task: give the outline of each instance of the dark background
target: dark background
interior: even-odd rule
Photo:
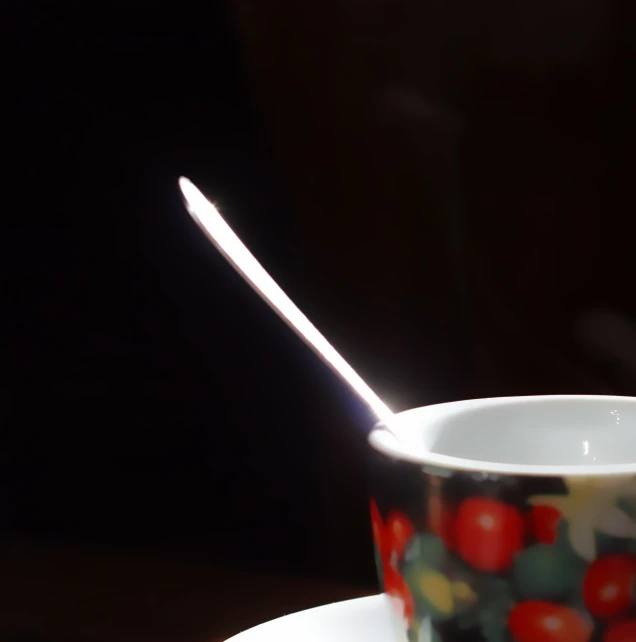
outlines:
[[[373,585],[374,574],[366,514],[364,433],[373,421],[368,412],[231,271],[189,220],[178,192],[177,178],[185,174],[207,192],[267,269],[394,409],[470,397],[514,394],[635,392],[634,255],[633,7],[624,2],[556,0],[542,9],[527,2],[442,4],[399,1],[298,3],[289,1],[157,5],[150,1],[93,3],[12,3],[4,11],[5,170],[1,258],[2,385],[0,389],[0,522],[5,534],[26,540],[322,576]]]

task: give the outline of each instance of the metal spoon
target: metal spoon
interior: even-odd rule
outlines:
[[[344,380],[368,405],[382,422],[388,426],[396,416],[298,308],[264,269],[223,219],[215,207],[189,179],[182,177],[178,182],[185,199],[188,211],[213,244],[244,279],[308,346]]]

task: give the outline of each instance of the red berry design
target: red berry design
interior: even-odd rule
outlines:
[[[557,529],[562,517],[561,511],[551,506],[543,505],[533,506],[529,516],[529,526],[531,534],[538,542],[550,545],[555,543],[557,538]]]
[[[630,608],[633,602],[632,592],[636,578],[636,557],[625,554],[618,554],[603,557],[595,561],[588,569],[584,579],[583,588],[583,595],[585,603],[590,612],[597,617],[608,618],[621,614]]]
[[[415,528],[409,519],[402,513],[396,511],[389,514],[387,520],[386,531],[388,539],[388,553],[390,558],[396,555],[398,559],[401,559],[407,544],[415,532]]]
[[[454,550],[456,546],[455,527],[455,517],[452,508],[444,504],[439,496],[434,496],[429,499],[429,527],[435,535],[437,535],[444,543],[449,551]]]
[[[521,603],[515,606],[508,619],[508,627],[513,636],[515,642],[589,642],[593,632],[593,627],[586,615],[574,609],[561,605],[538,601],[530,601]]]
[[[388,564],[388,539],[385,525],[380,512],[374,499],[370,499],[370,512],[373,538],[379,553],[380,557],[384,564]]]
[[[475,497],[463,501],[459,507],[455,523],[455,532],[457,539],[457,546],[460,556],[478,570],[489,572],[500,572],[510,568],[515,554],[523,548],[524,522],[519,511],[514,507],[494,499]]]
[[[390,598],[392,604],[398,609],[398,613],[410,623],[414,617],[415,609],[414,601],[410,590],[404,578],[394,569],[389,569],[385,576],[385,592]]]
[[[609,626],[604,635],[603,642],[632,642],[636,641],[636,620],[632,619],[631,620],[619,621]]]

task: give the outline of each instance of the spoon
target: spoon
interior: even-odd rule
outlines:
[[[374,412],[387,428],[394,419],[395,415],[291,300],[265,270],[224,220],[216,208],[189,179],[181,177],[178,183],[185,199],[187,209],[192,217],[219,251],[245,280],[306,344],[351,387]]]

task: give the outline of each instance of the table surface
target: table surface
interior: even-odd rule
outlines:
[[[313,606],[376,593],[374,587],[344,586],[327,582],[225,569],[199,564],[140,558],[114,554],[82,552],[12,543],[3,543],[0,554],[2,578],[0,585],[0,638],[26,642],[217,642],[264,621]]]

